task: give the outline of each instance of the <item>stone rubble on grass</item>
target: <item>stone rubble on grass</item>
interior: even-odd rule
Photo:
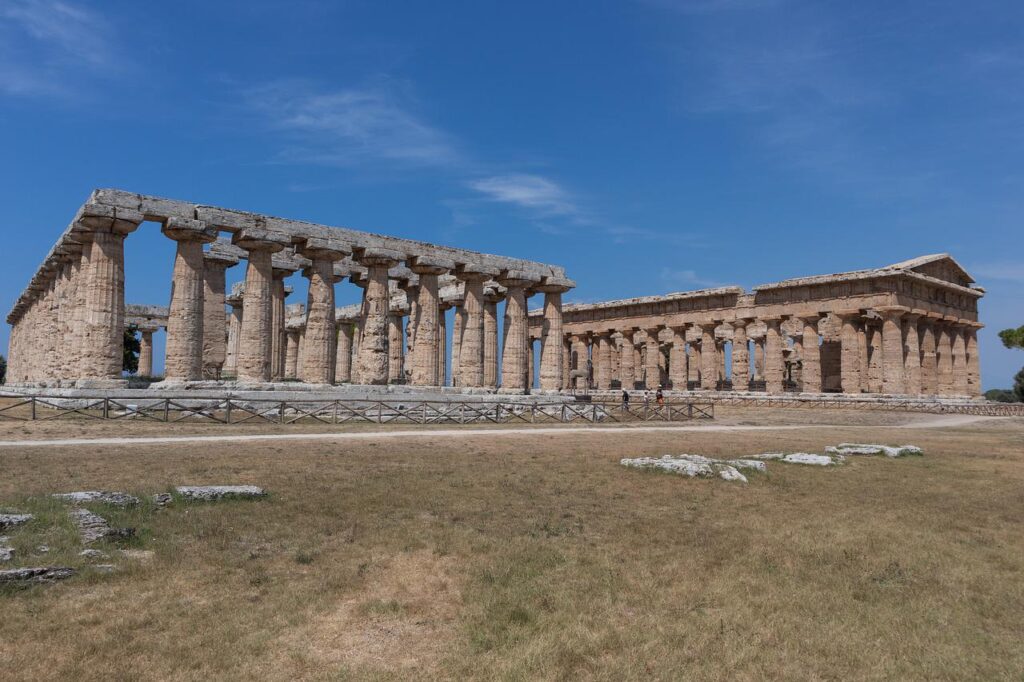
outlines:
[[[753,458],[761,460],[780,461],[784,463],[826,466],[841,464],[845,458],[839,454],[835,457],[824,455],[809,453],[792,453],[788,454],[780,452],[771,452],[752,456]]]
[[[78,527],[82,541],[87,544],[103,538],[130,537],[134,535],[134,528],[113,528],[100,516],[85,509],[75,508],[70,515]]]
[[[116,570],[116,566],[113,564],[96,564],[91,567],[98,572],[103,573],[112,573]]]
[[[50,549],[48,545],[43,544],[39,545],[35,548],[36,553],[41,554],[45,554],[49,553]]]
[[[173,496],[169,493],[159,493],[153,495],[151,499],[152,499],[153,504],[160,508],[166,507],[173,502]]]
[[[0,529],[6,529],[15,527],[26,523],[34,518],[33,514],[11,513],[0,513]]]
[[[90,559],[105,559],[109,558],[106,553],[96,549],[83,549],[78,555]]]
[[[842,443],[838,445],[826,447],[825,452],[836,455],[879,455],[883,454],[888,457],[893,458],[905,456],[918,456],[923,455],[923,451],[920,447],[912,445],[894,446],[890,446],[875,444],[864,444]]]
[[[207,486],[176,486],[176,492],[187,500],[200,501],[210,501],[224,499],[253,499],[265,496],[265,492],[262,488],[252,485],[211,485]]]
[[[100,491],[81,491],[66,493],[54,494],[52,497],[76,504],[91,502],[98,502],[122,508],[125,508],[138,505],[140,501],[138,497],[122,492]]]
[[[35,567],[0,570],[0,584],[7,583],[23,583],[36,582],[45,583],[68,578],[75,574],[75,568],[52,566],[50,567]]]
[[[697,477],[708,478],[716,476],[728,481],[736,481],[747,482],[747,478],[732,464],[719,460],[715,460],[698,455],[683,454],[678,456],[666,455],[660,458],[649,457],[631,458],[624,458],[619,461],[621,465],[634,468],[651,469],[658,469],[691,477]]]
[[[14,548],[4,545],[0,545],[0,563],[5,563],[13,560],[15,552]]]

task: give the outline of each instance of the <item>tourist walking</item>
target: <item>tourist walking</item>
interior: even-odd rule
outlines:
[[[659,388],[656,392],[656,402],[659,407],[664,407],[664,397],[662,389]]]
[[[628,391],[623,390],[622,395],[622,406],[624,410],[628,410],[629,406],[630,397]]]

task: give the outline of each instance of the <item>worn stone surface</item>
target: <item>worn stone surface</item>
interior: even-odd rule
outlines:
[[[26,523],[34,518],[33,514],[13,513],[0,513],[0,530],[4,530],[18,526]]]
[[[15,555],[15,550],[11,547],[1,544],[0,545],[0,563],[4,563],[12,561]]]
[[[681,474],[690,477],[700,477],[705,478],[718,477],[728,481],[747,482],[747,478],[737,470],[733,464],[720,460],[716,460],[698,455],[683,454],[675,456],[667,455],[660,458],[649,457],[631,458],[624,458],[619,461],[624,466],[634,468],[663,470],[668,472]]]
[[[918,456],[923,455],[923,451],[920,447],[912,445],[892,446],[873,444],[842,443],[838,445],[826,447],[825,452],[836,455],[884,455],[891,458],[907,456]]]
[[[755,455],[751,458],[758,459],[780,461],[786,463],[825,466],[835,465],[841,463],[842,457],[834,457],[825,455],[810,453],[788,453],[774,452]]]
[[[74,508],[69,514],[77,526],[81,538],[84,543],[91,543],[104,538],[125,537],[130,537],[134,535],[134,528],[112,528],[101,516],[82,508]]]
[[[253,499],[265,496],[265,492],[262,488],[252,485],[211,485],[207,486],[179,486],[175,489],[177,493],[187,500],[193,500],[210,501],[229,498],[248,499]]]
[[[77,491],[75,492],[53,494],[52,497],[76,504],[91,502],[97,502],[123,508],[139,505],[140,499],[134,496],[123,492],[101,491]]]
[[[79,556],[90,559],[100,559],[100,560],[109,558],[109,554],[96,549],[88,548],[84,549],[78,553]]]
[[[31,567],[0,570],[0,583],[46,583],[69,578],[76,573],[74,568],[52,566],[50,567]]]

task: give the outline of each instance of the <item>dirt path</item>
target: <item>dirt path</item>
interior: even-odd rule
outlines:
[[[770,425],[741,425],[708,424],[702,425],[657,426],[645,425],[535,427],[523,428],[491,429],[462,428],[458,429],[387,430],[364,432],[277,434],[197,435],[189,436],[92,438],[33,440],[0,440],[0,448],[162,444],[209,442],[282,441],[339,441],[487,436],[492,437],[548,435],[572,436],[581,433],[627,433],[784,431],[829,428],[851,428],[850,425],[832,424]],[[926,429],[957,427],[974,423],[1004,419],[1000,417],[961,415],[950,415],[928,420],[896,425],[887,425],[869,428]]]

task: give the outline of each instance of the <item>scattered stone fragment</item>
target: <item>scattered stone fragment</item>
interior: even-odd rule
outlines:
[[[107,554],[99,550],[95,549],[85,549],[79,552],[79,556],[91,559],[105,559],[109,558]]]
[[[9,513],[2,513],[0,516],[0,529],[9,529],[26,523],[35,517],[31,514]]]
[[[152,495],[152,501],[156,506],[161,508],[167,506],[173,502],[173,496],[169,493],[160,493]]]
[[[5,563],[10,561],[14,559],[15,550],[8,546],[0,546],[0,563]]]
[[[125,538],[134,536],[134,528],[113,528],[108,525],[105,519],[85,509],[77,508],[71,511],[71,516],[77,525],[83,542],[88,544],[103,538]]]
[[[840,454],[835,457],[810,453],[792,453],[788,454],[779,452],[765,453],[751,456],[756,459],[780,461],[785,463],[810,465],[827,466],[840,464],[844,459]]]
[[[113,564],[95,564],[92,568],[98,572],[103,573],[112,573],[117,567]]]
[[[137,497],[123,492],[99,491],[79,491],[75,492],[54,494],[53,497],[76,504],[91,502],[98,502],[124,508],[138,505],[140,501]]]
[[[659,469],[692,477],[710,478],[716,476],[728,481],[736,481],[747,482],[746,477],[742,474],[731,464],[698,455],[690,455],[684,454],[679,456],[666,455],[660,458],[647,457],[635,458],[624,458],[620,460],[620,465],[636,468]]]
[[[39,554],[47,554],[50,550],[49,546],[45,545],[40,545],[35,548],[35,552]]]
[[[45,583],[68,578],[75,574],[75,569],[68,567],[53,567],[35,567],[0,570],[0,584],[7,583],[29,583],[34,582]]]
[[[894,446],[890,446],[875,444],[864,444],[842,443],[838,445],[826,447],[825,452],[832,454],[843,455],[883,455],[892,458],[907,456],[919,456],[923,455],[923,451],[920,447],[912,445]]]
[[[262,488],[252,485],[212,485],[210,486],[178,486],[176,490],[184,499],[199,501],[210,501],[229,498],[240,499],[253,499],[265,496],[265,492]]]
[[[121,555],[126,558],[143,562],[151,560],[155,556],[155,552],[152,550],[124,549],[126,550],[121,550]]]
[[[753,459],[735,459],[733,460],[726,460],[725,463],[739,469],[750,469],[762,472],[767,472],[767,466],[765,462]]]

